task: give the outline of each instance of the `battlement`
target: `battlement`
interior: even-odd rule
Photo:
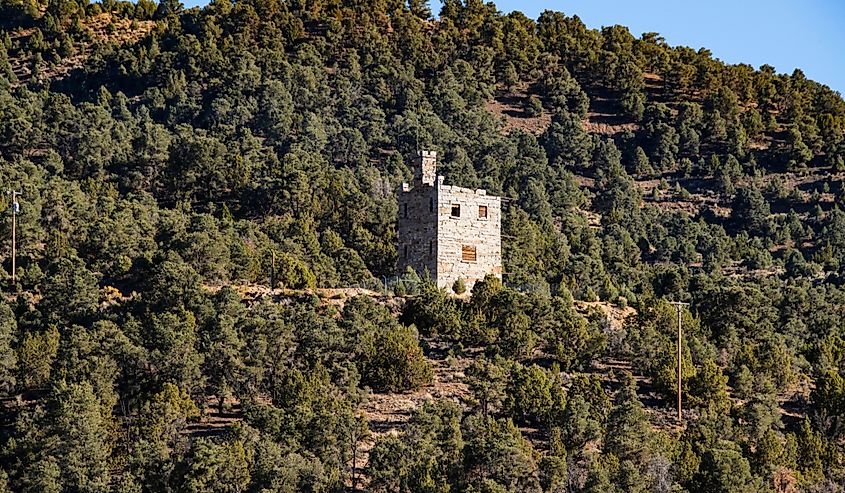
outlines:
[[[487,194],[486,189],[473,189],[451,185],[443,185],[442,182],[439,185],[439,189],[443,192],[458,193],[478,195],[486,196]],[[442,176],[437,178],[443,178]]]
[[[417,166],[415,168],[415,185],[424,185],[433,186],[436,180],[437,156],[437,151],[432,151],[422,150],[418,152]]]

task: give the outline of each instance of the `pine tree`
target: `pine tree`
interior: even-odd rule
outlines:
[[[9,397],[12,393],[16,384],[16,373],[18,364],[17,355],[14,349],[17,333],[17,325],[14,314],[8,305],[4,302],[0,302],[0,396]]]
[[[637,395],[636,384],[633,378],[629,373],[625,373],[622,378],[622,387],[617,393],[615,405],[608,417],[604,443],[604,450],[608,453],[614,454],[621,461],[629,460],[639,464],[644,464],[649,448],[650,425],[649,420]]]

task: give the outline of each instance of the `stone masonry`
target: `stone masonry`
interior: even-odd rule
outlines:
[[[398,234],[398,258],[397,269],[400,274],[409,266],[422,276],[426,273],[436,282],[437,286],[450,291],[457,278],[463,278],[468,291],[479,280],[490,274],[502,277],[501,250],[501,197],[489,195],[485,191],[445,185],[443,176],[436,176],[436,152],[420,150],[413,184],[403,183],[398,198],[399,205]]]

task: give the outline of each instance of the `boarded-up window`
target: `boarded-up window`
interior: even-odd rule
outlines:
[[[478,210],[478,217],[481,218],[487,218],[487,206],[485,205],[479,205]]]
[[[477,261],[477,252],[475,246],[467,245],[462,245],[462,261],[473,262]]]
[[[454,217],[460,217],[461,210],[460,205],[461,204],[452,204],[451,207],[451,216]]]

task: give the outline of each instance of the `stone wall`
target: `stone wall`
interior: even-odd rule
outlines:
[[[409,265],[422,277],[427,270],[430,276],[434,279],[436,275],[436,263],[437,216],[432,205],[436,203],[437,189],[431,186],[418,186],[412,189],[405,184],[398,197],[399,209],[399,216],[397,224],[398,245],[397,258],[397,274],[401,275]]]
[[[442,177],[438,177],[437,191],[438,205],[437,249],[437,283],[439,287],[450,289],[457,278],[463,278],[469,291],[476,281],[482,280],[488,273],[501,277],[502,272],[501,249],[501,200],[498,196],[487,195],[485,190],[475,190],[452,186],[444,185]],[[475,248],[475,261],[464,259],[464,247]],[[460,217],[452,216],[453,206],[460,206]],[[486,217],[479,217],[479,207],[486,207]]]

